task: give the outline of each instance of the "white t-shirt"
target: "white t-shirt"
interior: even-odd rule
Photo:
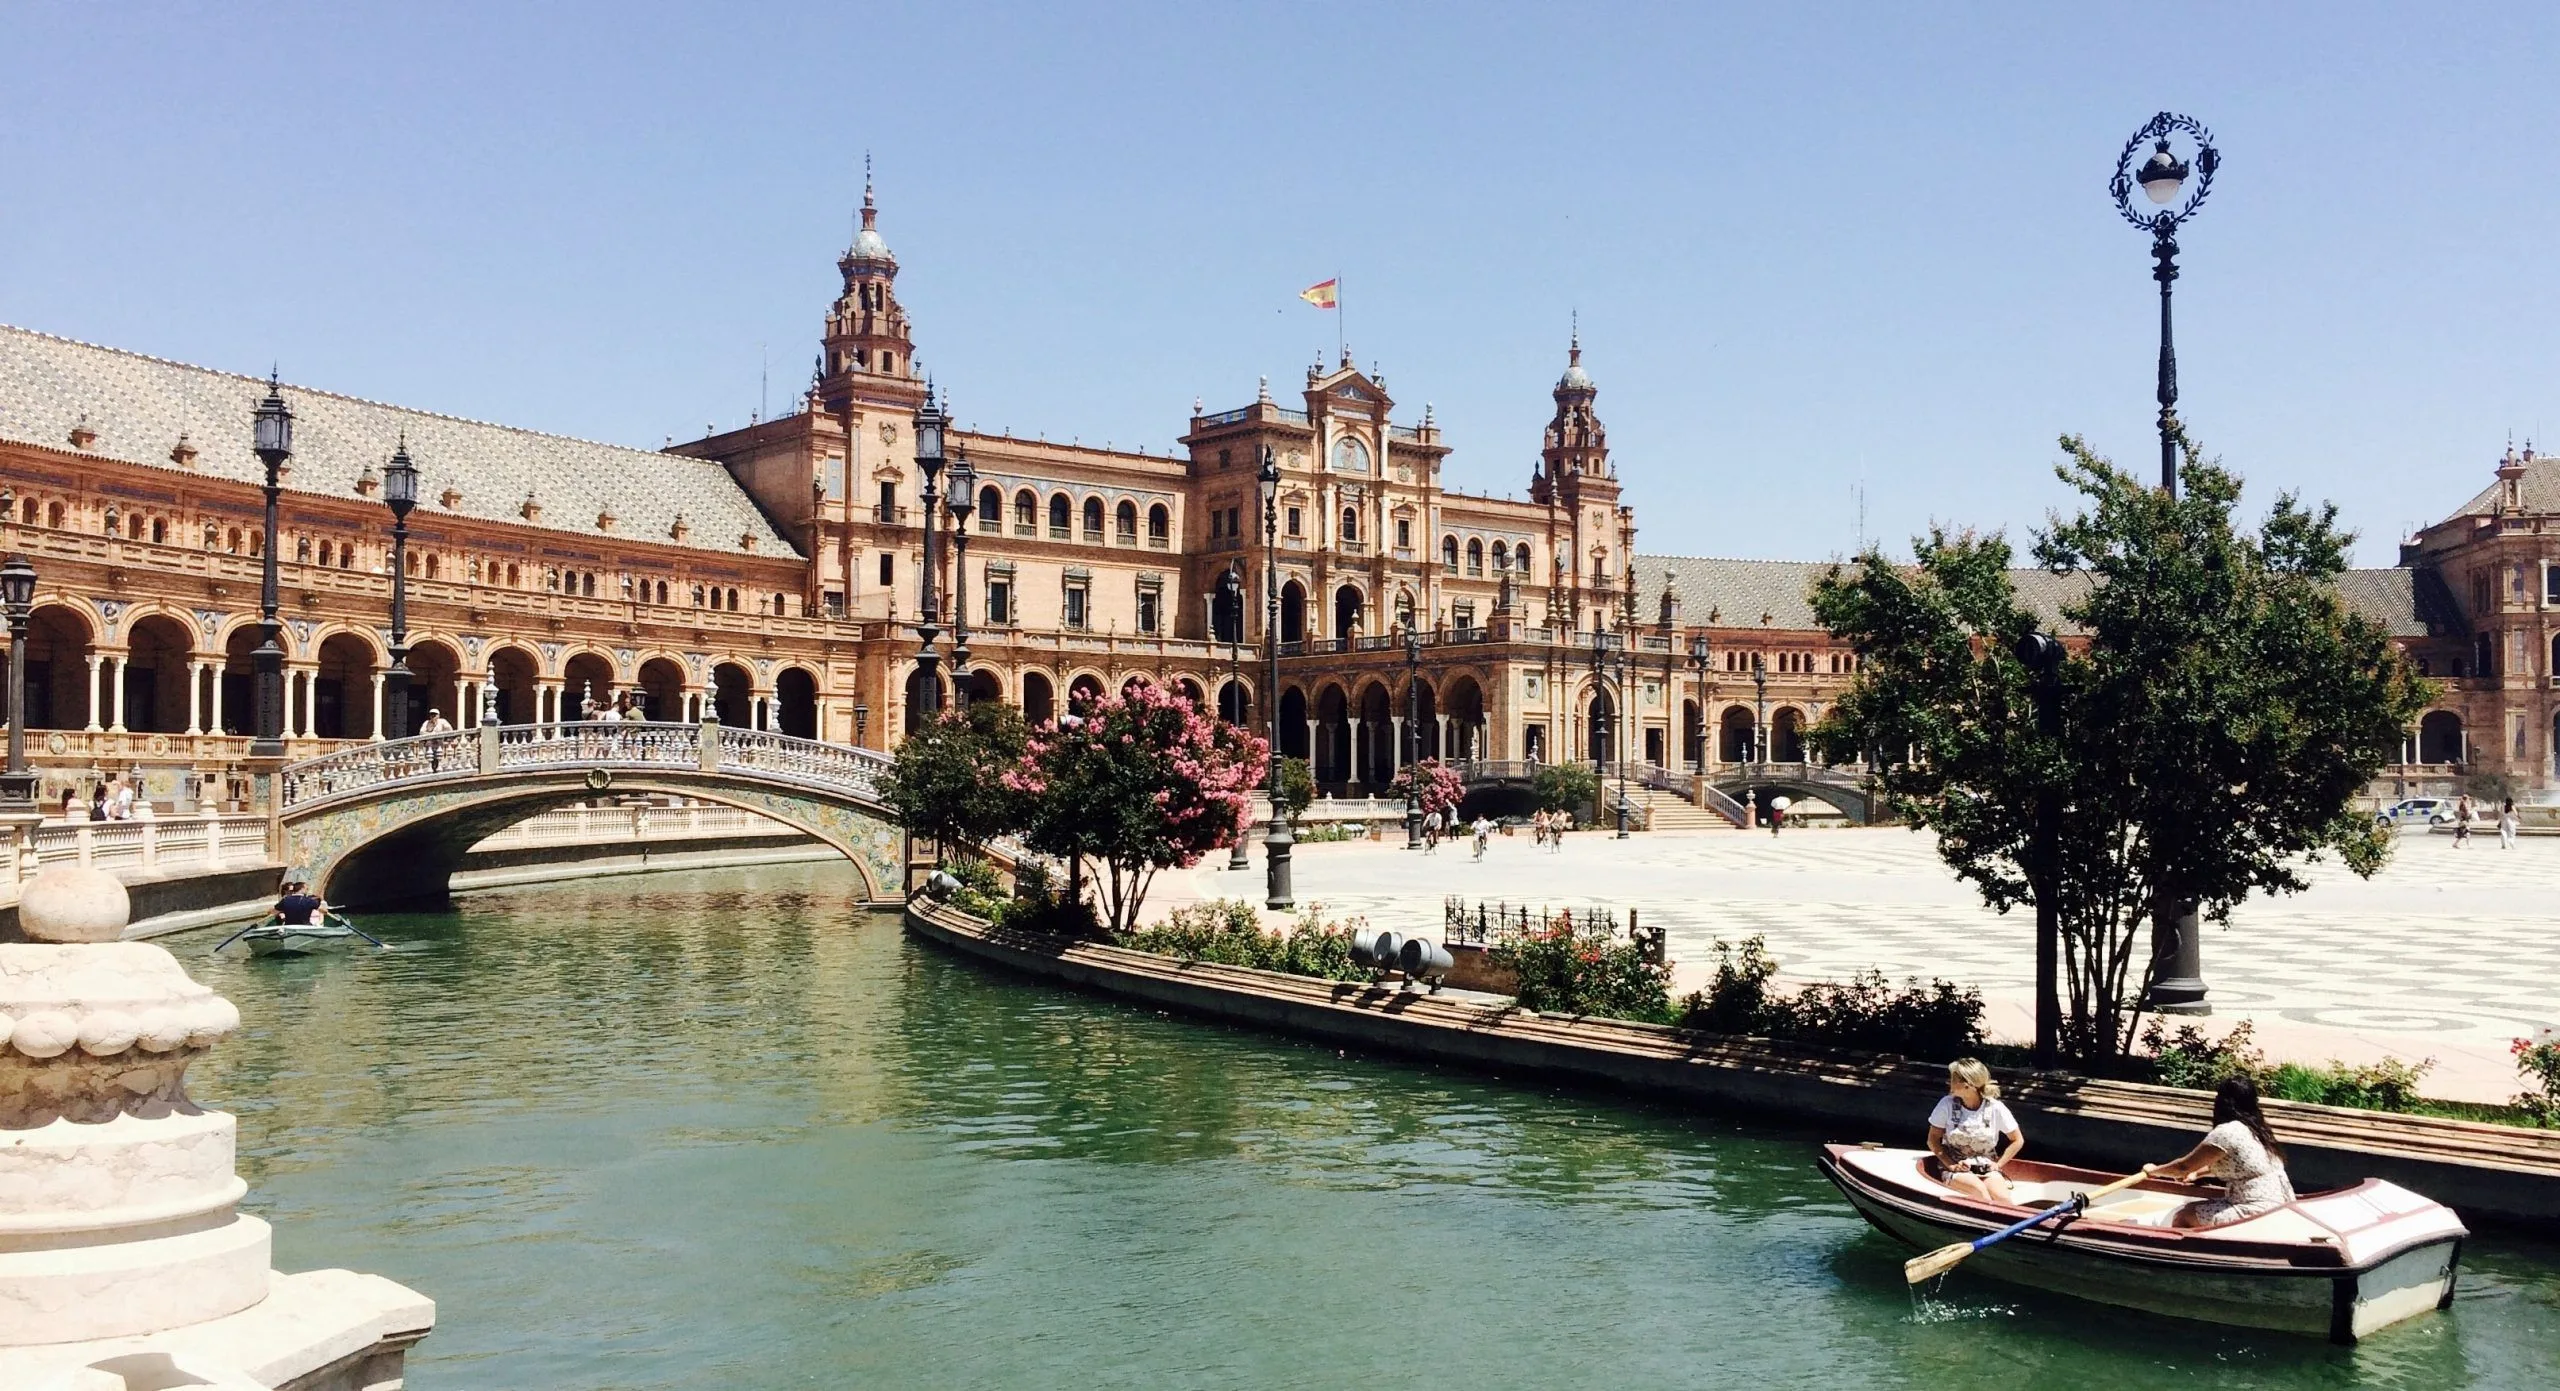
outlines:
[[[1950,1093],[1941,1097],[1929,1118],[1930,1126],[1945,1132],[1947,1148],[1961,1155],[1993,1156],[1998,1149],[1998,1137],[2018,1132],[2018,1126],[2004,1104],[1996,1099],[1987,1099],[1980,1108],[1966,1108]]]

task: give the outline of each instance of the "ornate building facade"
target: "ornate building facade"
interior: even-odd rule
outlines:
[[[1517,761],[1618,755],[1675,769],[1802,760],[1804,734],[1855,667],[1813,624],[1806,593],[1827,564],[1642,556],[1577,337],[1570,345],[1525,499],[1471,495],[1443,484],[1448,448],[1430,409],[1401,425],[1385,379],[1343,360],[1309,366],[1297,393],[1192,414],[1179,451],[1161,455],[953,430],[947,452],[974,474],[964,496],[936,495],[944,653],[965,635],[969,692],[1047,719],[1075,697],[1144,676],[1264,725],[1262,642],[1278,643],[1280,742],[1334,789],[1379,788],[1410,755]],[[915,658],[927,505],[909,434],[926,392],[891,253],[868,190],[807,390],[789,414],[655,451],[592,443],[289,386],[299,425],[279,529],[290,748],[301,757],[384,729],[391,579],[381,466],[404,445],[423,476],[408,551],[412,728],[432,709],[462,725],[572,718],[590,700],[628,696],[650,719],[709,719],[878,748],[893,743],[928,703]],[[0,327],[0,546],[41,571],[23,704],[48,795],[130,773],[164,809],[242,799],[261,560],[261,467],[249,451],[249,414],[264,381]],[[2413,730],[2398,785],[2433,788],[2484,770],[2550,786],[2560,661],[2560,472],[2530,452],[2502,461],[2493,487],[2409,544],[2401,568],[2351,574],[2347,589],[2446,684],[2445,700]],[[1277,464],[1277,632],[1269,632],[1258,470],[1266,454]]]

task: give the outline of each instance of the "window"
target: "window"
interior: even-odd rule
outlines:
[[[312,558],[312,541],[307,537],[299,537],[296,541],[296,549],[295,558],[297,563],[308,564]]]
[[[341,547],[339,569],[352,569],[355,553],[352,545]]]
[[[995,627],[1012,623],[1012,581],[1007,578],[1000,578],[991,573],[984,584],[985,600],[985,622]]]
[[[847,479],[845,460],[839,456],[830,456],[824,459],[821,478],[825,497],[829,501],[842,501],[846,497]]]
[[[1164,504],[1155,504],[1149,509],[1147,530],[1150,545],[1159,548],[1168,547],[1170,536],[1170,511]]]
[[[1531,554],[1524,544],[1516,554],[1515,560],[1517,568],[1524,582],[1532,578]]]
[[[1359,541],[1358,513],[1354,507],[1344,507],[1341,512],[1339,539],[1347,543]]]
[[[2560,565],[2545,564],[2543,572],[2544,602],[2548,605],[2560,605]]]
[[[1471,601],[1457,601],[1453,607],[1455,627],[1462,630],[1471,629],[1475,626],[1475,604]]]
[[[1302,508],[1293,506],[1286,509],[1286,533],[1293,537],[1304,536]]]
[[[166,520],[159,518],[153,518],[150,524],[150,539],[154,544],[166,543]]]
[[[1227,513],[1227,535],[1232,536],[1240,535],[1240,508],[1228,508]]]
[[[844,593],[840,591],[830,590],[823,593],[822,602],[826,616],[833,618],[840,618],[844,616],[846,609]]]
[[[896,499],[897,494],[895,481],[884,481],[879,484],[879,500],[875,519],[882,524],[893,523],[896,519],[897,504]]]
[[[993,486],[986,486],[980,490],[978,498],[978,529],[983,532],[995,532],[1000,530],[1002,522],[1002,496],[1000,490]]]
[[[1221,448],[1218,453],[1218,464],[1221,469],[1230,467],[1232,463],[1232,451],[1228,448]]]
[[[1071,515],[1071,503],[1064,493],[1051,497],[1048,516],[1049,540],[1068,540]]]
[[[1038,505],[1036,494],[1025,488],[1017,493],[1014,500],[1014,522],[1016,535],[1031,535],[1038,524]]]
[[[335,553],[332,543],[324,540],[319,545],[319,565],[323,568],[329,568],[333,565]]]
[[[1494,571],[1498,574],[1507,571],[1510,565],[1510,556],[1507,543],[1497,540],[1492,546],[1492,563]]]
[[[1088,600],[1088,588],[1083,582],[1069,583],[1064,592],[1062,618],[1063,626],[1070,629],[1081,630],[1089,627]]]
[[[1484,547],[1480,538],[1470,538],[1466,546],[1467,566],[1467,574],[1471,576],[1482,576],[1484,568]]]
[[[879,583],[883,588],[893,587],[895,583],[894,570],[894,555],[884,551],[879,557],[878,569],[879,573]]]
[[[1338,440],[1332,451],[1331,464],[1334,470],[1365,474],[1370,471],[1369,452],[1358,439],[1346,436]]]
[[[1161,602],[1160,590],[1142,588],[1137,595],[1137,619],[1139,632],[1153,634],[1158,631]]]
[[[1115,531],[1117,539],[1123,544],[1135,544],[1137,539],[1137,512],[1135,503],[1124,500],[1119,503],[1115,513]]]
[[[1098,497],[1086,499],[1083,509],[1083,523],[1084,539],[1095,542],[1103,540],[1104,514],[1104,503]]]
[[[1412,525],[1409,519],[1399,518],[1396,522],[1396,547],[1401,550],[1410,550],[1412,546]]]

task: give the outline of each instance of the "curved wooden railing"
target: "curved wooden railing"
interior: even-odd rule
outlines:
[[[583,768],[682,771],[746,782],[782,783],[868,802],[876,801],[877,778],[890,764],[886,754],[775,733],[709,724],[629,722],[565,722],[449,731],[351,748],[287,765],[282,771],[279,805],[288,815],[316,804],[403,787],[442,784],[510,774]]]

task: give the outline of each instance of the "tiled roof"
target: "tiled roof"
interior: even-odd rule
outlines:
[[[1765,612],[1772,631],[1812,631],[1820,628],[1809,601],[1812,589],[1841,562],[1802,562],[1638,555],[1635,576],[1641,597],[1649,600],[1666,574],[1680,599],[1682,622],[1710,626],[1709,613],[1719,614],[1711,626],[1758,628]],[[2429,632],[2411,570],[2393,569],[2348,570],[2339,580],[2339,592],[2349,607],[2382,624],[2395,637],[2422,637]],[[2022,604],[2048,626],[2068,630],[2061,609],[2086,589],[2086,575],[2013,568],[2009,575]]]
[[[2520,481],[2521,510],[2528,512],[2560,512],[2560,457],[2535,457],[2523,461],[2523,475]],[[2455,512],[2452,516],[2485,516],[2496,512],[2502,483],[2494,480]]]
[[[753,535],[758,556],[797,554],[720,464],[470,420],[288,385],[281,390],[295,417],[295,447],[286,492],[351,499],[368,464],[378,473],[403,436],[420,472],[419,518],[456,515],[518,527],[592,537],[608,535],[738,556],[740,535]],[[97,436],[85,452],[118,462],[251,483],[263,482],[263,468],[248,446],[254,404],[266,394],[265,381],[0,325],[0,438],[68,450],[73,429],[83,418]],[[183,471],[169,457],[183,431],[198,452],[195,469]],[[521,511],[529,493],[540,503],[541,521],[528,522]],[[690,525],[685,541],[669,535],[679,512]],[[459,505],[447,510],[440,497],[449,488],[460,489]],[[608,508],[617,518],[609,534],[597,522]]]

